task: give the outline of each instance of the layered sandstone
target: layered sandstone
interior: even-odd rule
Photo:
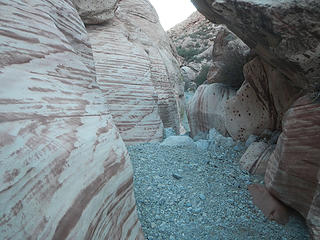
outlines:
[[[319,162],[320,150],[320,105],[319,100],[315,101],[311,95],[307,95],[297,100],[285,115],[284,120],[283,131],[279,138],[276,148],[270,159],[265,177],[266,186],[271,193],[285,203],[297,210],[306,218],[307,222],[311,228],[315,239],[319,239],[320,235],[319,208],[320,160]]]
[[[126,149],[109,113],[106,100],[96,82],[94,62],[86,29],[71,1],[48,0],[44,1],[33,0],[29,1],[0,1],[0,45],[0,75],[1,81],[0,98],[0,239],[143,239],[143,235],[138,221],[132,187],[132,169]]]
[[[108,106],[122,137],[126,143],[130,144],[142,142],[159,141],[163,139],[163,127],[173,127],[178,134],[180,130],[180,117],[183,118],[184,106],[183,84],[178,62],[174,56],[167,36],[160,24],[157,14],[151,4],[146,0],[124,0],[119,3],[113,19],[104,24],[87,26],[93,48],[97,74],[97,82],[108,102]]]
[[[225,106],[227,101],[235,95],[235,89],[229,88],[222,84],[215,83],[213,84],[204,84],[199,86],[195,94],[188,104],[187,110],[191,133],[192,136],[195,136],[201,132],[207,132],[213,128],[217,129],[220,133],[226,136],[227,134],[225,114]]]
[[[319,202],[319,121],[319,110],[320,72],[320,37],[319,28],[320,2],[316,0],[307,0],[297,1],[293,0],[279,1],[268,0],[264,1],[250,0],[235,1],[231,0],[192,0],[200,12],[215,23],[223,23],[246,43],[259,56],[247,64],[244,69],[245,83],[252,94],[237,94],[240,107],[242,98],[251,98],[250,103],[262,105],[254,112],[263,110],[264,118],[257,118],[258,122],[263,123],[248,131],[259,135],[266,128],[284,130],[277,143],[276,149],[269,160],[266,176],[267,187],[271,193],[286,204],[297,210],[306,218],[314,239],[320,239],[319,228],[320,209]],[[233,137],[238,136],[242,129],[236,127],[248,120],[240,119],[235,119],[235,124],[226,123],[228,133],[231,125],[234,133]],[[231,114],[237,109],[237,99],[231,99],[233,108],[229,116],[237,117]],[[238,117],[248,113],[244,107],[243,111],[239,110]],[[312,97],[307,93],[311,93]]]

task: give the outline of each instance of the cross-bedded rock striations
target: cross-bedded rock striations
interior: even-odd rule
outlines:
[[[55,0],[6,1],[0,0],[0,7],[0,76],[1,80],[0,99],[0,239],[143,239],[143,235],[138,221],[132,187],[132,169],[126,149],[109,113],[106,100],[96,82],[95,70],[92,52],[87,33],[83,23],[70,0],[59,1]]]
[[[112,115],[124,141],[129,144],[154,141],[161,141],[163,133],[163,127],[174,127],[176,131],[180,132],[180,119],[182,115],[184,106],[183,83],[179,68],[179,64],[174,56],[167,36],[160,24],[157,14],[151,4],[146,0],[124,0],[119,2],[114,18],[105,24],[87,26],[93,48],[97,74],[97,81],[103,92]]]
[[[320,105],[319,101],[313,101],[312,96],[307,95],[298,99],[287,112],[284,118],[283,132],[280,136],[275,150],[271,156],[265,177],[266,186],[272,194],[288,205],[299,211],[306,219],[311,229],[314,239],[320,239],[319,191],[320,179],[320,163],[319,159],[320,153]]]
[[[217,129],[221,134],[226,135],[228,134],[226,129],[225,108],[226,102],[235,95],[236,91],[234,89],[226,87],[222,84],[218,83],[211,84],[204,84],[199,86],[195,94],[188,104],[187,112],[192,136],[195,136],[201,132],[208,132],[212,128]]]

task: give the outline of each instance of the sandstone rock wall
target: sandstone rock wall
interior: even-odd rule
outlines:
[[[103,91],[112,115],[124,141],[129,144],[143,142],[158,141],[162,140],[163,127],[173,127],[178,133],[180,129],[180,120],[183,116],[184,108],[183,84],[178,62],[173,55],[169,41],[159,22],[158,16],[150,3],[146,0],[122,0],[118,5],[114,18],[105,24],[87,26],[93,48],[97,74],[97,82]]]
[[[282,1],[265,0],[267,1],[246,0],[242,1],[224,0],[215,1],[211,0],[192,0],[198,10],[215,23],[223,23],[246,43],[259,57],[254,59],[245,66],[244,71],[246,79],[245,83],[252,93],[248,97],[252,103],[260,104],[268,120],[262,124],[263,128],[282,129],[283,133],[277,143],[276,149],[270,158],[265,178],[269,191],[280,200],[297,210],[306,218],[314,239],[320,239],[319,226],[320,211],[319,206],[319,139],[319,113],[320,71],[320,39],[319,28],[320,2],[316,0],[308,0],[296,1],[292,0]],[[242,98],[246,97],[246,93],[239,95],[241,88],[237,94],[238,99],[231,99],[235,111],[238,101],[240,106]],[[235,133],[240,132],[236,126],[244,120],[232,118],[235,122],[233,128]],[[242,116],[247,112],[239,110],[238,117]]]
[[[109,113],[106,100],[96,82],[94,62],[88,36],[84,26],[71,1],[60,1],[54,0],[8,1],[0,0],[0,77],[2,85],[0,89],[0,239],[144,239],[137,216],[132,186],[132,169],[126,149]]]
[[[320,105],[319,101],[313,101],[311,96],[307,95],[297,100],[285,115],[284,120],[283,131],[279,138],[277,146],[274,152],[271,156],[265,177],[266,185],[270,192],[286,204],[297,210],[306,218],[307,222],[311,228],[315,240],[320,238],[319,205],[319,193],[318,191],[320,182],[319,175],[320,163],[319,159],[320,153]]]

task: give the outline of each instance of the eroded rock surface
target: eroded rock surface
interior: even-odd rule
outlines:
[[[119,3],[114,18],[105,24],[88,26],[89,35],[93,48],[97,74],[97,82],[103,91],[112,115],[124,141],[129,144],[141,142],[160,141],[163,136],[163,127],[174,127],[177,133],[180,131],[180,120],[183,116],[184,106],[183,83],[179,68],[179,64],[173,55],[169,41],[166,34],[160,25],[158,17],[152,5],[146,0],[124,0]]]
[[[314,239],[319,239],[320,235],[319,228],[319,195],[318,197],[320,164],[319,158],[320,154],[320,103],[312,100],[311,96],[308,95],[298,99],[285,115],[284,122],[283,131],[279,138],[277,146],[270,159],[265,177],[266,186],[271,193],[285,203],[297,210],[306,218],[307,222],[311,228],[313,233]]]
[[[320,23],[319,19],[320,11],[320,2],[317,0],[305,0],[297,1],[293,0],[281,1],[267,0],[263,1],[251,0],[242,1],[224,0],[215,1],[211,0],[192,0],[198,10],[213,22],[227,25],[227,27],[239,37],[262,58],[271,65],[279,70],[292,81],[293,85],[303,88],[313,82],[319,81],[320,70],[319,65],[320,45]]]
[[[219,25],[215,27],[216,37],[214,43],[212,52],[212,56],[213,62],[208,73],[207,79],[208,83],[222,83],[235,88],[239,88],[244,80],[242,71],[243,67],[246,62],[247,55],[249,55],[250,51],[249,47],[245,44],[235,35],[223,25]]]
[[[132,169],[125,146],[114,124],[101,90],[97,87],[92,53],[87,33],[81,20],[71,1],[58,1],[52,0],[44,1],[33,0],[29,1],[0,1],[0,50],[1,54],[0,65],[1,86],[0,91],[0,239],[143,239],[143,235],[138,221],[132,187]]]

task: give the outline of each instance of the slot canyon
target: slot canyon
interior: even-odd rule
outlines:
[[[0,240],[41,239],[150,240],[278,239],[283,240],[320,239],[320,0],[191,0],[196,9],[188,18],[166,31],[161,24],[156,10],[149,0],[0,0],[0,144]]]

